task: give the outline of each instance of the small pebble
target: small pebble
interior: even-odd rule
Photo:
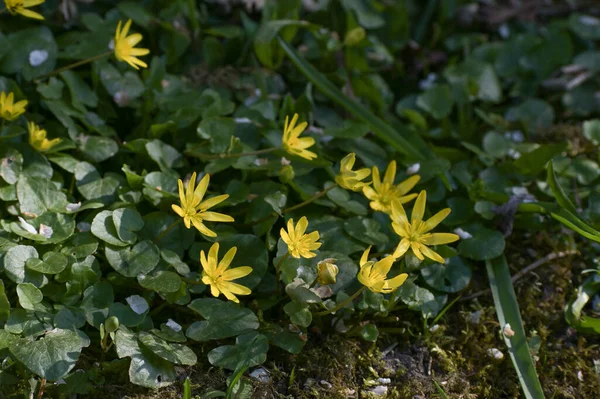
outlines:
[[[514,329],[513,331],[509,323],[508,323],[504,326],[503,330],[503,334],[507,337],[513,337],[515,334]]]
[[[271,379],[267,370],[261,367],[261,368],[256,369],[249,374],[250,377],[255,379],[262,383],[268,383],[272,380]]]
[[[476,325],[480,323],[480,321],[483,311],[481,310],[477,310],[467,315],[466,320],[470,323]]]
[[[386,395],[388,391],[388,387],[386,386],[381,385],[372,389],[370,392],[378,396],[382,396]]]
[[[504,354],[499,350],[496,348],[492,348],[487,350],[487,354],[491,357],[497,360],[501,360],[504,358]]]
[[[378,378],[377,380],[380,384],[385,385],[389,384],[391,383],[391,379],[389,378]]]
[[[331,389],[332,388],[332,384],[327,381],[323,380],[322,380],[319,382],[322,387],[327,389]]]

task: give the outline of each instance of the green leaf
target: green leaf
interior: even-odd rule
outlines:
[[[522,123],[525,128],[528,132],[533,133],[541,129],[546,129],[550,127],[554,120],[554,112],[552,106],[543,100],[537,99],[529,99],[515,107],[510,108],[506,114],[506,119],[510,121],[516,121]]]
[[[101,281],[87,288],[83,295],[83,299],[80,307],[85,313],[87,322],[97,328],[108,318],[109,310],[110,305],[114,302],[114,294],[112,285],[106,281]]]
[[[286,285],[285,290],[291,299],[298,302],[302,304],[307,304],[320,303],[321,299],[316,293],[311,290],[306,282],[300,278],[296,278],[290,283]]]
[[[27,338],[22,338],[12,342],[9,349],[13,356],[35,374],[50,381],[55,381],[60,379],[67,375],[70,370],[74,367],[79,357],[83,346],[87,346],[84,341],[77,332],[69,330],[59,329],[55,329],[45,333],[41,338],[34,340]]]
[[[512,338],[502,334],[505,343],[506,343],[512,361],[515,368],[525,396],[528,399],[535,399],[544,398],[544,393],[538,378],[528,345],[520,314],[518,303],[511,279],[510,271],[507,264],[505,256],[502,256],[486,261],[486,267],[501,331],[508,323],[514,332]]]
[[[600,20],[596,17],[589,15],[585,15],[576,13],[572,13],[569,18],[569,27],[579,36],[584,39],[592,40],[596,40],[600,39],[600,34],[599,30],[600,24]]]
[[[155,291],[164,293],[168,293],[177,292],[180,288],[182,281],[178,274],[170,271],[159,271],[155,274],[149,275],[141,274],[137,276],[139,284],[143,287],[147,289]]]
[[[21,213],[28,213],[36,215],[40,215],[47,211],[61,213],[65,213],[68,202],[65,194],[57,188],[55,184],[49,180],[40,178],[21,175],[17,183],[17,196],[19,203]]]
[[[541,172],[545,167],[546,163],[556,156],[565,151],[567,147],[567,143],[557,143],[555,144],[549,144],[543,145],[530,152],[522,154],[518,159],[514,161],[514,164],[522,174],[534,176]]]
[[[263,363],[266,359],[266,354],[269,348],[267,337],[256,332],[250,332],[236,337],[236,345],[226,345],[215,348],[208,353],[208,360],[212,365],[232,370],[240,369],[244,367],[253,367]]]
[[[434,264],[421,270],[421,274],[428,285],[438,291],[449,293],[455,293],[460,291],[468,285],[471,279],[472,273],[471,267],[464,263],[462,259],[458,256],[447,259],[449,260],[444,265],[437,263]]]
[[[238,335],[259,328],[259,323],[257,317],[251,310],[234,303],[221,301],[217,299],[209,298],[194,299],[188,306],[190,308],[201,315],[206,320],[193,322],[187,330],[186,335],[190,338],[197,341],[206,341],[216,339],[222,339]]]
[[[367,341],[372,342],[376,342],[379,335],[379,332],[376,325],[371,323],[368,323],[362,327],[359,333],[361,337]]]
[[[371,130],[368,124],[360,122],[356,122],[351,120],[344,120],[341,126],[331,126],[324,129],[323,134],[327,136],[331,136],[340,138],[355,139],[363,137]]]
[[[140,332],[138,338],[141,343],[156,355],[172,363],[191,366],[195,365],[197,361],[197,358],[194,352],[187,346],[175,343],[168,342],[152,334],[144,332]]]
[[[277,192],[268,194],[264,197],[264,201],[268,203],[273,209],[277,214],[282,215],[282,210],[284,209],[287,202],[287,198],[286,194],[279,191],[275,191]]]
[[[141,230],[144,226],[143,219],[137,210],[129,208],[119,208],[112,212],[112,219],[118,236],[120,240],[129,244],[134,244],[138,238],[134,232]]]
[[[144,145],[151,159],[153,159],[159,166],[161,170],[165,172],[175,168],[179,168],[184,166],[184,161],[182,155],[173,147],[157,139],[149,141]]]
[[[44,281],[44,276],[38,272],[27,270],[25,266],[28,259],[33,258],[38,258],[38,252],[33,246],[18,245],[9,249],[4,256],[3,262],[5,275],[11,280],[16,283],[22,283],[29,282],[39,287]]]
[[[134,384],[149,388],[155,389],[167,386],[173,383],[176,378],[175,371],[171,363],[156,355],[150,350],[139,344],[136,333],[135,334],[124,328],[118,329],[115,335],[115,344],[119,358],[127,357],[131,357],[131,361],[129,369],[129,375],[130,381]]]
[[[284,54],[277,45],[275,40],[282,30],[288,31],[281,34],[291,36],[288,40],[292,40],[297,27],[302,26],[307,27],[311,25],[305,21],[279,19],[281,20],[269,21],[265,23],[261,24],[255,36],[254,43],[254,50],[258,59],[262,64],[271,69],[277,69],[281,63]]]
[[[427,145],[417,134],[413,132],[406,126],[395,124],[396,130],[369,111],[366,107],[357,103],[341,93],[339,89],[334,85],[320,72],[307,62],[286,42],[279,38],[279,43],[281,47],[300,71],[328,97],[338,104],[345,108],[349,113],[355,116],[363,122],[368,124],[376,136],[401,153],[405,155],[412,160],[422,160],[431,157],[431,152]]]
[[[290,317],[290,321],[295,324],[302,327],[307,327],[311,325],[312,319],[312,314],[310,310],[307,305],[296,301],[292,301],[288,303],[283,307],[286,314]]]
[[[1,278],[0,281],[0,323],[5,323],[10,313],[10,303],[6,294],[6,292],[4,282]],[[0,347],[1,349],[2,345],[0,342]]]
[[[590,120],[583,122],[583,135],[592,142],[597,145],[600,144],[600,119],[593,119],[595,120]]]
[[[118,3],[117,8],[126,16],[134,21],[136,25],[139,25],[147,29],[153,21],[154,17],[151,12],[146,9],[143,5],[133,1],[126,1]]]
[[[228,149],[231,141],[231,137],[234,136],[237,124],[234,119],[222,117],[210,117],[212,118],[203,119],[197,127],[197,132],[198,136],[204,139],[210,140],[210,152],[214,154],[225,153]]]
[[[43,255],[43,259],[31,258],[26,261],[26,267],[31,270],[41,273],[46,274],[57,274],[63,271],[67,267],[68,261],[67,257],[61,253],[55,252],[47,252]]]
[[[119,103],[126,105],[141,96],[145,92],[145,87],[138,74],[128,69],[124,74],[121,74],[117,68],[107,62],[95,63],[99,70],[98,77],[99,75],[103,85],[111,96]]]
[[[45,307],[40,303],[43,299],[43,295],[41,291],[31,283],[23,283],[17,285],[17,289],[16,289],[19,300],[19,304],[25,309],[35,311],[35,310],[42,311],[46,310]]]
[[[113,199],[117,189],[121,184],[118,178],[113,174],[107,174],[103,178],[93,165],[87,162],[81,162],[76,165],[75,170],[76,186],[85,199],[90,200],[100,200],[106,203]]]
[[[491,230],[486,228],[482,228],[472,233],[472,238],[461,240],[458,246],[458,250],[461,255],[476,260],[486,260],[495,258],[504,252],[505,242],[503,235],[499,231]]]
[[[99,238],[109,244],[116,246],[127,246],[128,243],[121,241],[118,234],[113,218],[111,211],[101,211],[96,215],[92,221],[91,227],[91,231],[93,235]]]
[[[388,237],[385,233],[381,232],[381,225],[373,219],[361,217],[354,217],[346,220],[344,224],[345,231],[354,238],[368,245],[382,245],[388,243]]]
[[[25,80],[30,81],[36,77],[51,72],[55,68],[57,56],[57,45],[55,41],[51,30],[45,26],[20,30],[8,36],[8,41],[12,43],[18,43],[17,47],[12,45],[11,49],[0,62],[0,71],[4,74],[13,74],[18,73],[22,75]]]
[[[438,85],[429,89],[418,97],[417,101],[417,105],[424,110],[428,112],[436,119],[442,119],[447,117],[450,113],[454,104],[454,100],[451,89],[448,85]]]
[[[78,136],[77,145],[79,150],[83,152],[88,160],[98,163],[106,160],[114,156],[118,151],[118,144],[112,139],[107,137],[84,135]]]
[[[73,103],[80,103],[86,106],[94,108],[98,105],[98,98],[96,94],[78,74],[71,70],[60,72],[60,75],[65,81],[70,92]],[[98,147],[97,150],[102,151],[103,149]]]
[[[360,25],[361,26],[367,29],[374,29],[381,28],[385,23],[385,18],[374,8],[371,2],[360,0],[342,0],[342,4],[345,9],[354,11]]]
[[[113,247],[106,244],[105,252],[106,258],[109,264],[119,273],[126,277],[136,277],[140,274],[148,274],[154,269],[160,260],[159,250],[157,246],[147,239],[136,244],[132,247],[123,248]]]
[[[3,152],[2,157],[0,160],[0,177],[2,177],[6,183],[11,184],[11,185],[17,183],[22,170],[23,162],[23,156],[19,152],[12,148],[10,148]]]
[[[129,306],[119,302],[115,302],[110,305],[108,311],[108,318],[113,317],[117,318],[121,326],[136,327],[143,323],[147,316],[148,311],[137,313]]]

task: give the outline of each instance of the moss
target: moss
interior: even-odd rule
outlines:
[[[473,300],[457,302],[438,323],[438,328],[426,335],[408,331],[396,334],[382,334],[377,345],[339,335],[326,336],[313,331],[304,350],[299,355],[291,355],[277,348],[271,348],[265,368],[270,371],[271,381],[265,384],[254,381],[254,398],[270,399],[281,398],[391,398],[395,399],[442,398],[433,382],[438,383],[449,398],[513,398],[522,396],[520,385],[501,337],[492,298],[489,294]],[[594,369],[594,361],[598,356],[599,335],[581,335],[565,323],[562,309],[580,282],[582,271],[596,253],[586,241],[576,243],[584,256],[564,257],[547,264],[520,279],[515,285],[525,329],[529,337],[538,335],[541,344],[535,356],[538,373],[548,398],[582,399],[596,397],[600,389],[600,379]],[[554,242],[551,233],[542,232],[532,235],[511,237],[506,253],[513,274],[547,253],[564,249],[571,238],[562,236],[565,242]],[[185,375],[190,375],[194,394],[199,395],[210,389],[225,390],[227,374],[204,363],[193,369],[180,369],[181,383],[169,389],[141,394],[139,389],[128,396],[137,399],[181,398],[180,389]],[[489,287],[485,274],[479,272],[466,295]],[[402,325],[416,326],[421,324],[420,315],[407,311],[402,316]],[[494,360],[487,352],[494,347],[505,353],[503,360]],[[378,384],[387,386],[386,396],[376,396],[371,392]],[[114,383],[110,392],[124,391],[134,388],[130,385],[115,388]],[[474,315],[479,315],[478,323],[473,323]],[[529,242],[530,246],[511,244]],[[378,378],[390,378],[388,384]],[[201,355],[200,362],[207,359]]]

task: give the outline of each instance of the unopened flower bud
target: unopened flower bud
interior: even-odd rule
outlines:
[[[329,258],[319,262],[317,266],[318,270],[318,276],[317,281],[322,285],[328,285],[336,283],[336,277],[340,269],[332,262],[335,262],[335,259]]]
[[[120,324],[118,318],[115,316],[111,316],[106,320],[105,325],[105,330],[107,333],[111,333],[116,331],[119,327]]]
[[[361,27],[357,27],[347,32],[344,40],[344,44],[348,46],[352,46],[356,45],[365,38],[366,34],[365,29]]]
[[[295,173],[293,168],[292,165],[284,165],[280,170],[279,176],[279,180],[283,183],[289,183],[293,181],[295,176]]]

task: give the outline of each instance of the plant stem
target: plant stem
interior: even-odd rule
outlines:
[[[281,212],[284,213],[294,211],[311,203],[327,194],[330,191],[338,185],[334,184],[326,189],[319,192],[312,197],[305,201],[301,203],[288,208],[286,208]]]
[[[284,214],[291,211],[296,210],[309,204],[320,198],[325,195],[331,190],[338,186],[334,184],[326,189],[319,192],[312,197],[305,201],[301,203],[288,208],[283,209],[280,214]],[[271,217],[278,216],[278,213],[273,212],[268,215],[262,218],[257,220],[250,223],[251,226],[257,225],[271,218]]]
[[[37,398],[38,399],[42,399],[44,394],[45,387],[47,382],[45,378],[42,378],[40,382],[40,387],[38,391]]]
[[[156,243],[162,239],[167,233],[180,223],[182,219],[179,218],[175,221],[162,232],[154,239],[153,240],[154,243]]]
[[[290,253],[288,251],[279,261],[275,266],[277,278],[277,282],[279,282],[281,277],[281,266],[285,260],[289,257]],[[278,290],[279,288],[279,283],[277,283],[278,285]]]
[[[364,286],[358,290],[351,296],[343,302],[335,307],[326,311],[319,312],[315,313],[315,314],[319,316],[323,316],[332,313],[334,313],[345,306],[350,303],[355,299],[361,294],[363,293],[363,291],[368,287]]]
[[[38,77],[34,80],[37,82],[41,81],[43,79],[54,76],[62,72],[96,61],[111,55],[114,52],[109,51],[83,60],[81,60],[76,62],[57,69],[53,71]]]
[[[191,156],[201,159],[205,160],[216,159],[225,159],[236,158],[240,157],[247,156],[259,155],[269,153],[281,149],[278,147],[272,147],[270,148],[242,153],[234,153],[228,154],[224,153],[218,154],[204,154],[187,151],[186,150],[185,154]]]

